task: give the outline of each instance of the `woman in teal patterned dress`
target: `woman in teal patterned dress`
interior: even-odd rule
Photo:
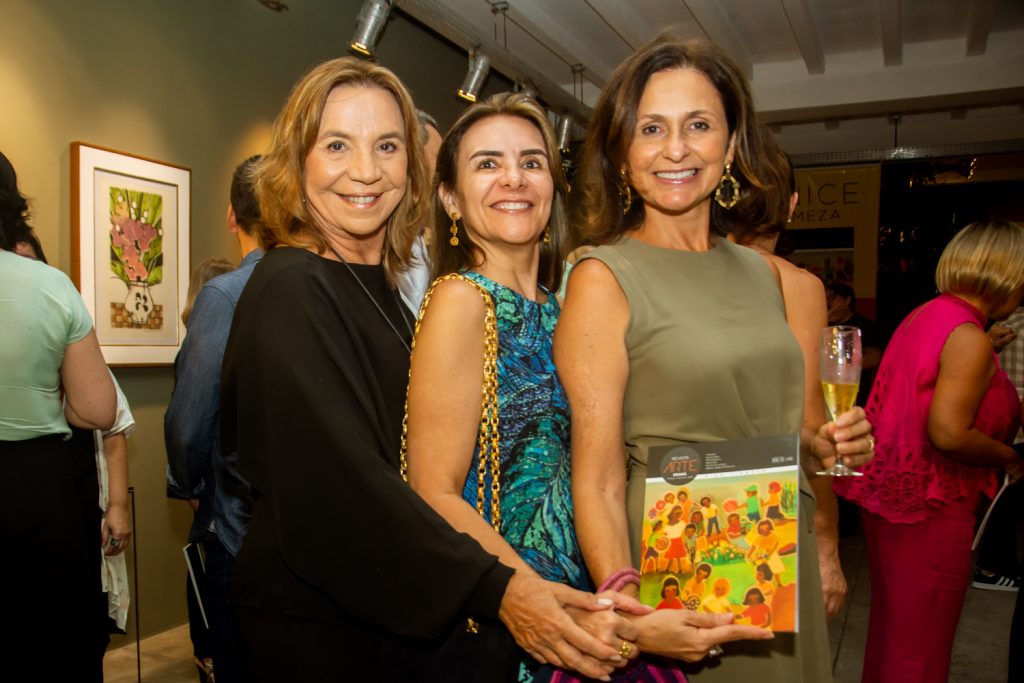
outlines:
[[[430,247],[435,276],[448,273],[434,282],[423,303],[413,349],[408,400],[407,445],[408,480],[415,490],[456,528],[470,534],[509,567],[582,589],[591,587],[574,531],[570,493],[569,416],[567,399],[553,365],[552,339],[560,308],[554,295],[568,238],[561,210],[565,185],[554,134],[542,109],[529,97],[504,92],[470,108],[457,121],[440,148],[436,172],[435,223]],[[629,654],[636,630],[611,610],[596,612],[569,612],[577,623],[622,654]],[[527,648],[527,653],[537,660],[557,665],[569,664],[558,653]],[[497,435],[481,414],[496,402]],[[510,679],[530,680],[529,665],[508,673]],[[496,388],[489,392],[486,382],[496,377]],[[458,681],[457,671],[442,678]],[[489,354],[492,370],[484,372]]]

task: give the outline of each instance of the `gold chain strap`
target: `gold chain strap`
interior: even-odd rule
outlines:
[[[500,533],[500,452],[497,363],[498,339],[495,305],[488,291],[476,282],[460,274],[454,273],[436,279],[425,294],[415,328],[411,347],[414,354],[421,322],[435,288],[445,281],[457,279],[467,282],[477,290],[485,303],[483,370],[483,379],[481,393],[481,415],[478,433],[478,459],[477,512],[486,519],[485,504],[485,482],[489,468],[491,477],[490,525]],[[400,447],[400,474],[408,482],[407,442],[408,426],[408,392],[407,388]]]
[[[478,458],[477,511],[485,520],[485,480],[489,464],[491,475],[491,511],[490,522],[493,528],[500,533],[500,452],[497,368],[496,368],[498,345],[496,314],[493,300],[487,290],[474,281],[460,274],[453,273],[436,279],[425,294],[416,323],[411,348],[413,354],[420,326],[434,289],[441,283],[453,279],[459,279],[472,285],[482,297],[485,307],[484,332],[483,373],[480,427],[478,431]],[[408,426],[408,386],[407,388],[400,447],[400,472],[403,479],[408,482],[407,442]],[[479,632],[479,624],[470,616],[466,624],[466,631],[475,634]],[[411,362],[409,377],[411,383]]]

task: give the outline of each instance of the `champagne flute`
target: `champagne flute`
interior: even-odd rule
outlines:
[[[819,353],[820,378],[826,406],[832,420],[854,407],[858,391],[862,362],[861,329],[849,326],[833,326],[824,328],[821,333]],[[849,476],[863,476],[861,472],[854,471],[842,463],[838,455],[835,462],[828,470],[817,472],[818,475],[842,477]]]

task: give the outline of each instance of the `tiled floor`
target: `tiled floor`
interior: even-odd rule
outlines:
[[[1007,676],[1008,633],[1016,594],[1012,593],[969,589],[954,648],[950,680],[977,683],[1005,683]],[[835,683],[857,683],[860,678],[870,596],[867,565],[861,538],[849,538],[842,541],[841,554],[845,573],[850,586],[844,611],[830,623],[830,639],[835,660]],[[187,627],[183,626],[142,641],[142,680],[146,683],[194,683],[198,678],[192,660]],[[129,683],[137,680],[137,660],[134,644],[108,653],[105,660],[106,683]]]

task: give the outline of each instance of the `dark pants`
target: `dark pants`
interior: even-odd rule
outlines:
[[[0,645],[4,681],[36,680],[102,681],[102,649],[107,636],[100,609],[100,516],[94,454],[77,453],[57,435],[16,442],[0,442],[0,501],[0,535],[8,551],[0,564],[0,585],[5,586],[8,602],[4,605],[9,628]]]
[[[1008,683],[1018,682],[1024,680],[1024,590],[1018,590],[1011,627],[1009,653],[1009,670]]]
[[[186,597],[187,601],[190,637],[193,647],[193,656],[199,659],[212,658],[214,649],[211,632],[205,622],[199,604],[199,600],[194,589],[191,577],[186,571]]]
[[[999,499],[988,520],[984,533],[978,546],[978,554],[977,567],[996,574],[1009,577],[1017,576],[1020,571],[1018,559],[1017,536],[1017,523],[1022,519],[1024,506],[1024,489],[1019,484],[1008,488]]]
[[[379,683],[402,680],[387,677],[382,670],[380,639],[365,629],[350,625],[340,625],[314,621],[285,614],[283,600],[272,587],[264,605],[258,608],[235,604],[234,609],[246,652],[246,661],[255,683],[279,683],[283,681],[342,682]],[[217,683],[221,683],[220,673],[215,664]],[[407,678],[412,682],[418,678]]]
[[[1020,681],[1024,680],[1024,590],[1018,590],[1011,627],[1009,653],[1009,682]],[[1008,505],[1015,513],[1013,517],[1015,523],[1013,539],[1019,538],[1024,521],[1024,482],[1019,482],[1003,493],[1000,503],[1009,495],[1014,502]],[[1024,455],[1024,445],[1019,444],[1014,447],[1020,454]],[[1024,563],[1017,563],[1017,570],[1019,576],[1024,570]],[[1007,544],[1016,547],[1015,543],[1007,541]]]
[[[233,575],[235,558],[214,535],[203,541],[206,571],[203,591],[204,605],[209,623],[213,652],[214,671],[218,683],[237,683],[251,680],[244,667],[241,652],[241,644],[235,618],[229,602],[230,588]]]

